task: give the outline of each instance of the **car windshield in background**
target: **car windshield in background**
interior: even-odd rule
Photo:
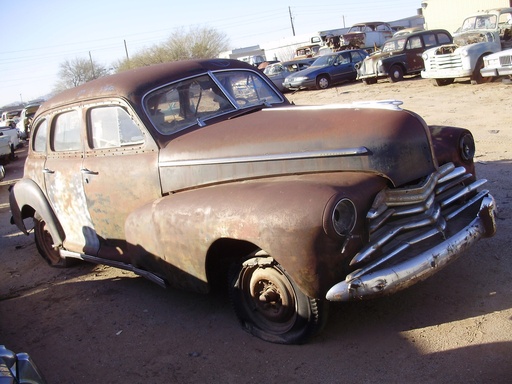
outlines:
[[[495,29],[496,25],[497,19],[495,15],[483,15],[481,16],[477,16],[466,19],[463,24],[461,31],[463,32],[467,31],[483,29]]]
[[[149,118],[160,133],[165,134],[171,134],[196,124],[203,126],[207,120],[232,111],[258,105],[268,105],[276,103],[282,103],[282,99],[278,93],[256,73],[248,71],[223,71],[188,79],[157,90],[151,93],[145,97],[145,105]]]

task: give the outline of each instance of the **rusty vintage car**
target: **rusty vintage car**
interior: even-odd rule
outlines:
[[[378,79],[387,78],[391,82],[403,81],[405,75],[406,76],[419,74],[424,68],[424,63],[421,56],[424,51],[433,47],[452,42],[452,37],[448,31],[439,29],[402,34],[392,38],[385,42],[382,48],[378,51],[368,56],[361,62],[356,65],[358,74],[357,79],[363,80],[363,83],[368,85],[377,83]]]
[[[163,286],[172,286],[204,293],[225,285],[243,328],[266,341],[288,344],[306,342],[324,323],[327,302],[372,298],[402,290],[438,271],[482,237],[492,236],[495,231],[495,202],[488,190],[479,189],[486,181],[476,179],[473,158],[475,146],[471,133],[463,128],[429,126],[417,114],[400,108],[398,102],[366,103],[334,106],[297,106],[290,103],[260,70],[237,60],[214,59],[161,64],[104,77],[59,94],[42,105],[36,115],[23,177],[10,191],[11,220],[25,233],[34,232],[38,250],[51,266],[63,267],[78,259],[128,269]]]

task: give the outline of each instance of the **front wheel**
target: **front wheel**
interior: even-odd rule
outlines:
[[[330,86],[330,81],[329,77],[325,75],[321,75],[321,76],[317,78],[317,89],[321,90],[326,89]]]
[[[375,78],[365,78],[362,80],[365,85],[370,85],[375,84],[377,83],[377,79]]]
[[[64,268],[72,266],[75,262],[71,259],[62,257],[60,254],[59,250],[54,247],[54,243],[51,235],[47,228],[47,225],[45,221],[41,219],[34,218],[34,230],[35,240],[36,246],[40,254],[47,262],[50,266],[58,268]]]
[[[441,78],[439,79],[433,79],[433,84],[436,86],[444,86],[452,84],[454,81],[454,79],[452,78]]]
[[[252,334],[266,341],[282,344],[301,344],[305,342],[314,334],[319,331],[327,315],[323,307],[326,303],[310,298],[301,292],[281,266],[270,257],[250,257],[234,269],[231,275],[229,290],[232,303],[235,311],[243,327]]]
[[[480,71],[483,67],[484,69],[484,64],[483,57],[480,57],[478,60],[472,75],[470,79],[472,85],[473,84],[480,84],[490,82],[492,81],[492,77],[483,77]]]

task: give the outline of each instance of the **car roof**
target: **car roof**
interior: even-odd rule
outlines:
[[[386,43],[389,41],[394,41],[398,40],[407,39],[407,38],[430,33],[444,33],[451,37],[452,36],[447,30],[441,29],[435,29],[431,30],[424,30],[413,32],[406,34],[395,36],[387,40]]]
[[[225,59],[205,59],[203,60],[190,60],[171,62],[143,67],[126,71],[96,79],[74,88],[63,91],[42,104],[38,111],[38,115],[43,113],[50,109],[63,107],[67,105],[78,103],[82,101],[113,97],[121,97],[135,104],[139,104],[143,96],[151,90],[177,80],[201,74],[210,71],[216,71],[226,69],[245,69],[257,72],[255,67],[239,60]]]

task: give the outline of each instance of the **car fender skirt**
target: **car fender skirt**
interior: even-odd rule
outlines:
[[[332,301],[351,301],[377,297],[396,292],[406,288],[432,275],[452,261],[458,258],[460,254],[481,238],[493,236],[496,230],[496,205],[493,197],[489,194],[482,199],[478,214],[471,223],[444,241],[414,257],[387,268],[376,270],[369,268],[353,272],[343,281],[333,286],[326,294],[326,299]]]
[[[33,181],[29,179],[21,179],[11,188],[10,193],[9,200],[12,217],[11,222],[17,226],[23,233],[28,234],[28,231],[23,221],[26,218],[31,217],[32,213],[28,214],[24,208],[29,205],[46,223],[55,245],[59,246],[63,243],[65,236],[64,232],[53,210],[39,186]]]

